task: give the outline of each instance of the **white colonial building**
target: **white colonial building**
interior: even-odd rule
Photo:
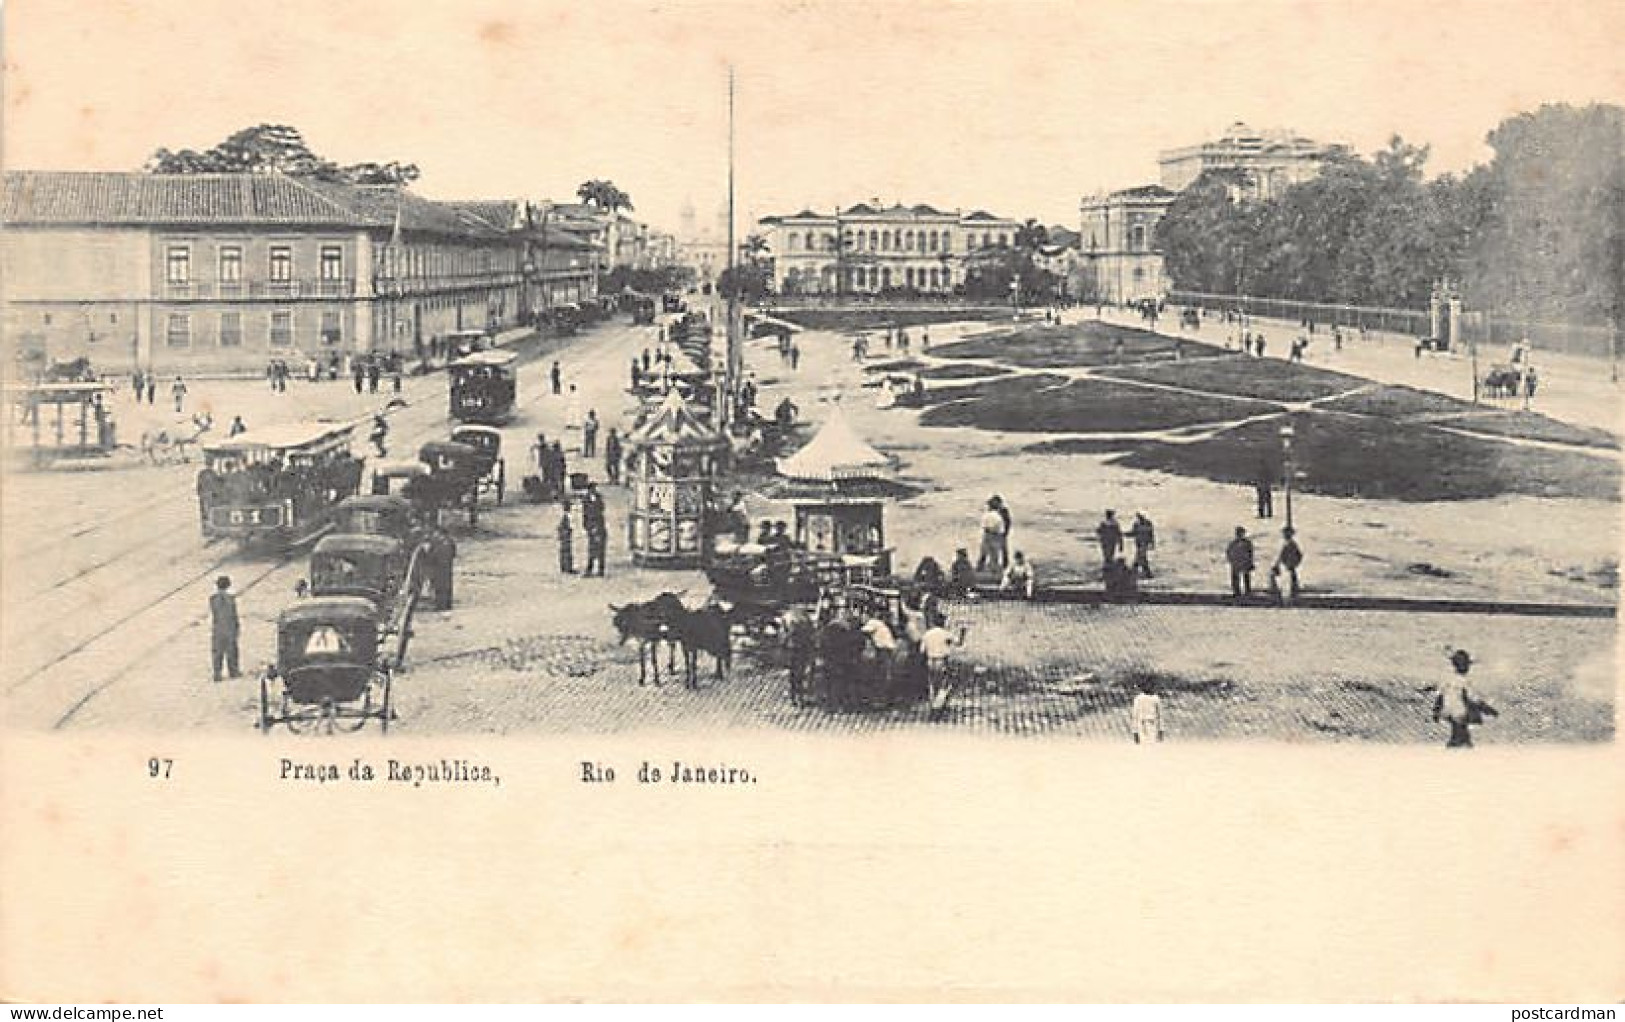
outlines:
[[[757,224],[772,259],[774,288],[781,294],[950,294],[965,281],[964,257],[985,248],[1014,246],[1018,221],[979,210],[969,213],[939,210],[927,205],[880,207],[878,203],[859,203],[837,213],[823,214],[808,209],[793,215],[763,217]]]
[[[1318,175],[1326,160],[1348,150],[1342,144],[1316,142],[1286,129],[1256,130],[1241,122],[1235,122],[1218,139],[1160,152],[1161,186],[1177,193],[1187,188],[1205,172],[1218,170],[1239,171],[1244,182],[1240,187],[1245,198],[1260,200],[1275,197],[1291,185],[1307,181]]]

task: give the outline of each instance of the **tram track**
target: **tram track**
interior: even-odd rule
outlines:
[[[56,694],[34,683],[58,671],[71,680],[66,705],[40,707],[31,717],[52,730],[62,730],[84,720],[87,709],[156,658],[182,634],[202,622],[206,614],[177,605],[186,593],[223,570],[238,553],[235,549],[209,559],[207,564],[171,582],[167,579],[157,593],[144,594],[133,607],[73,642],[66,650],[53,651],[47,661],[15,679],[7,679],[4,693],[8,699],[27,690],[36,698],[56,701]],[[423,441],[442,435],[446,426],[439,404],[415,393],[410,402],[380,410],[397,423],[394,447],[411,449]],[[129,566],[127,559],[135,550],[151,550],[151,540],[172,537],[192,527],[190,522],[167,530],[91,565],[35,593],[59,592],[105,573],[111,566]],[[519,365],[530,379],[533,402],[543,394],[543,358],[557,350],[558,344],[524,344]],[[309,541],[290,549],[246,578],[236,589],[239,594],[251,592],[291,564]],[[113,518],[74,527],[71,533],[51,541],[58,548],[114,527]],[[117,514],[118,521],[139,520],[175,496],[164,494]],[[102,664],[84,663],[82,671],[73,671],[75,660],[92,660],[106,658]],[[144,640],[126,650],[121,644],[126,637]],[[354,418],[355,426],[371,420],[372,412]],[[12,716],[16,706],[7,706],[5,715]],[[158,554],[158,559],[173,559],[173,554]],[[143,627],[150,618],[153,627]]]
[[[163,631],[156,640],[145,645],[114,670],[105,674],[96,682],[50,725],[52,730],[63,730],[80,711],[96,698],[121,680],[137,665],[145,662],[178,635],[202,621],[204,615],[194,614],[184,618],[179,625]],[[239,595],[249,592],[293,561],[291,556],[274,562],[238,588]],[[155,610],[209,573],[205,572],[173,590],[156,603],[143,610],[147,612]],[[121,623],[103,631],[97,638],[105,637],[121,627]],[[58,663],[75,653],[68,653]],[[79,648],[88,647],[88,642]]]

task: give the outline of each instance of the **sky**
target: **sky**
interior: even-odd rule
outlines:
[[[736,69],[735,168],[741,235],[755,216],[876,199],[996,212],[1075,226],[1081,196],[1157,180],[1157,151],[1214,138],[1235,120],[1373,151],[1395,133],[1432,147],[1431,172],[1462,171],[1491,156],[1483,136],[1506,116],[1550,102],[1625,101],[1625,67],[1612,46],[1625,36],[1625,2],[1501,2],[1357,0],[1141,3],[959,2],[556,2],[405,0],[8,0],[4,6],[4,166],[31,169],[137,169],[155,148],[208,148],[239,128],[265,122],[294,124],[318,154],[341,163],[396,159],[420,165],[419,192],[434,198],[514,197],[570,199],[582,180],[607,177],[632,196],[639,219],[673,230],[686,201],[709,220],[727,199],[728,67]]]

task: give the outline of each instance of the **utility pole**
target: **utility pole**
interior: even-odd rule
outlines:
[[[727,274],[730,284],[726,307],[726,362],[724,376],[724,393],[720,396],[719,422],[725,428],[731,424],[733,400],[737,390],[742,370],[742,342],[739,319],[739,298],[740,284],[735,255],[735,71],[730,63],[728,71],[728,191],[727,214]]]

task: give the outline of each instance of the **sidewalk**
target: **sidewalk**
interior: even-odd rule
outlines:
[[[1473,401],[1472,360],[1466,351],[1417,354],[1414,336],[1369,330],[1363,341],[1357,331],[1345,329],[1342,351],[1335,350],[1329,326],[1319,325],[1305,357],[1308,365],[1364,376],[1383,383],[1407,386],[1467,401]],[[1535,351],[1533,358],[1539,377],[1539,388],[1530,410],[1573,425],[1604,429],[1625,437],[1621,416],[1622,390],[1612,379],[1608,361],[1566,354]],[[1195,332],[1180,329],[1174,305],[1158,319],[1155,332],[1170,337],[1192,337],[1221,347],[1238,327],[1210,317]],[[1285,360],[1292,341],[1302,329],[1298,322],[1251,316],[1249,330],[1265,335],[1267,357]],[[1146,325],[1136,312],[1108,307],[1103,321],[1144,330]],[[1508,351],[1479,349],[1478,368],[1480,376],[1492,363],[1507,362]],[[1521,401],[1480,401],[1485,412],[1521,410]],[[1087,307],[1069,312],[1068,322],[1094,317]]]

